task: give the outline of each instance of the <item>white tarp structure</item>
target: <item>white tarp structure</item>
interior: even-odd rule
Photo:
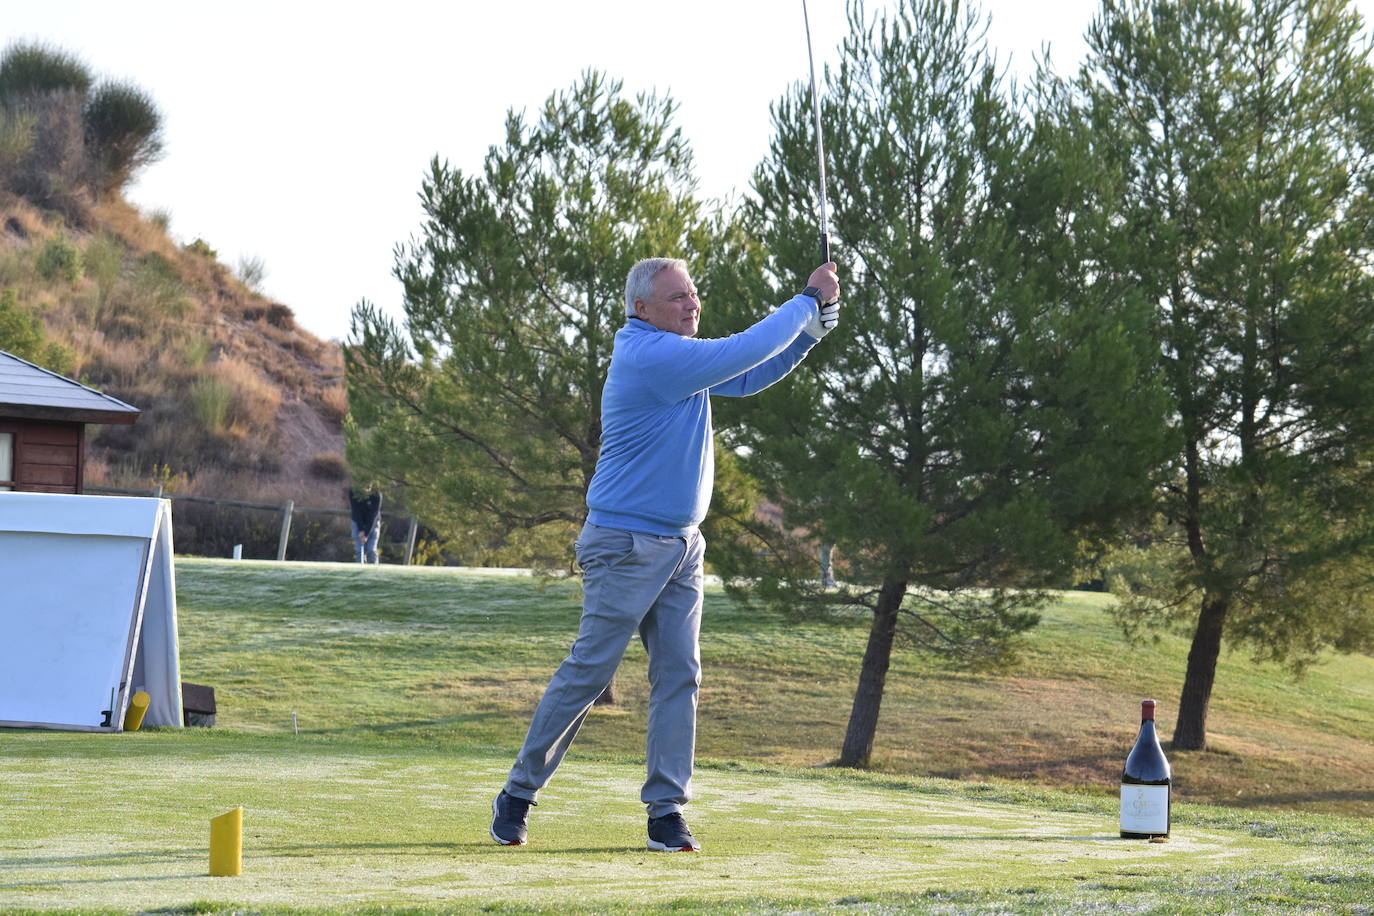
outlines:
[[[144,725],[182,726],[182,715],[170,504],[161,499],[16,492],[0,492],[0,726],[49,728],[86,731],[121,731],[130,696],[140,689],[151,695]]]

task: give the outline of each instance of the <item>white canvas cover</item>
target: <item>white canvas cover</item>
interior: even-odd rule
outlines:
[[[160,499],[15,492],[0,493],[0,725],[94,731],[121,731],[130,696],[139,689],[151,695],[144,725],[182,726],[182,715],[170,504]]]

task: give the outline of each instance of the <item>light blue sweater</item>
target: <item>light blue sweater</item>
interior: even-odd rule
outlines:
[[[789,373],[817,341],[802,330],[817,308],[810,296],[798,295],[743,332],[719,339],[695,339],[660,330],[634,317],[617,333],[602,398],[602,436],[598,462],[587,496],[591,524],[668,536],[686,535],[704,519],[713,488],[714,460],[709,395],[742,397],[763,390]]]

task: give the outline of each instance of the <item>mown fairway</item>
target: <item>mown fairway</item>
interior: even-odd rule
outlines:
[[[737,609],[718,593],[708,595],[698,797],[688,812],[705,849],[697,856],[651,854],[643,849],[643,813],[637,801],[644,710],[643,651],[633,646],[620,676],[620,705],[594,713],[558,778],[532,813],[530,847],[503,850],[486,839],[489,799],[500,785],[538,693],[572,637],[579,604],[568,582],[542,589],[531,579],[457,572],[178,560],[183,678],[217,687],[221,727],[102,736],[26,731],[0,733],[0,910],[211,912],[940,912],[1374,912],[1374,799],[1368,765],[1374,743],[1374,666],[1369,658],[1335,659],[1298,684],[1234,656],[1223,665],[1213,712],[1216,752],[1176,756],[1175,837],[1166,845],[1116,839],[1115,778],[1134,731],[1135,701],[1149,693],[1171,708],[1186,646],[1176,637],[1133,651],[1116,636],[1097,596],[1067,594],[1032,639],[1020,668],[994,677],[944,672],[907,658],[894,669],[880,733],[880,771],[857,773],[824,767],[839,742],[865,631],[862,624],[798,624]],[[246,807],[244,877],[206,878],[208,819],[239,803]]]

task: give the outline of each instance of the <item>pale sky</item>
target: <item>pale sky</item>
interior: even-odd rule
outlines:
[[[431,158],[436,155],[469,174],[478,171],[489,146],[504,142],[504,115],[510,107],[534,113],[551,92],[568,88],[590,67],[624,81],[626,94],[655,89],[680,103],[676,121],[691,142],[703,197],[742,193],[771,136],[768,105],[808,74],[801,0],[702,0],[674,4],[645,0],[430,2],[400,0],[371,4],[247,0],[213,5],[177,0],[7,2],[0,20],[0,43],[37,38],[80,56],[96,75],[128,80],[150,93],[165,118],[165,153],[125,194],[140,210],[169,212],[171,233],[182,244],[202,237],[231,269],[243,258],[260,258],[266,269],[263,292],[293,309],[301,326],[326,339],[345,339],[353,306],[364,297],[400,317],[400,286],[391,276],[394,246],[418,232],[422,216],[416,195]],[[1097,0],[984,0],[979,7],[991,16],[989,40],[1019,76],[1031,72],[1034,55],[1048,44],[1056,71],[1069,73],[1084,55],[1082,36],[1098,6]],[[808,0],[818,69],[831,60],[846,29],[844,0]],[[868,0],[870,14],[891,0]]]

